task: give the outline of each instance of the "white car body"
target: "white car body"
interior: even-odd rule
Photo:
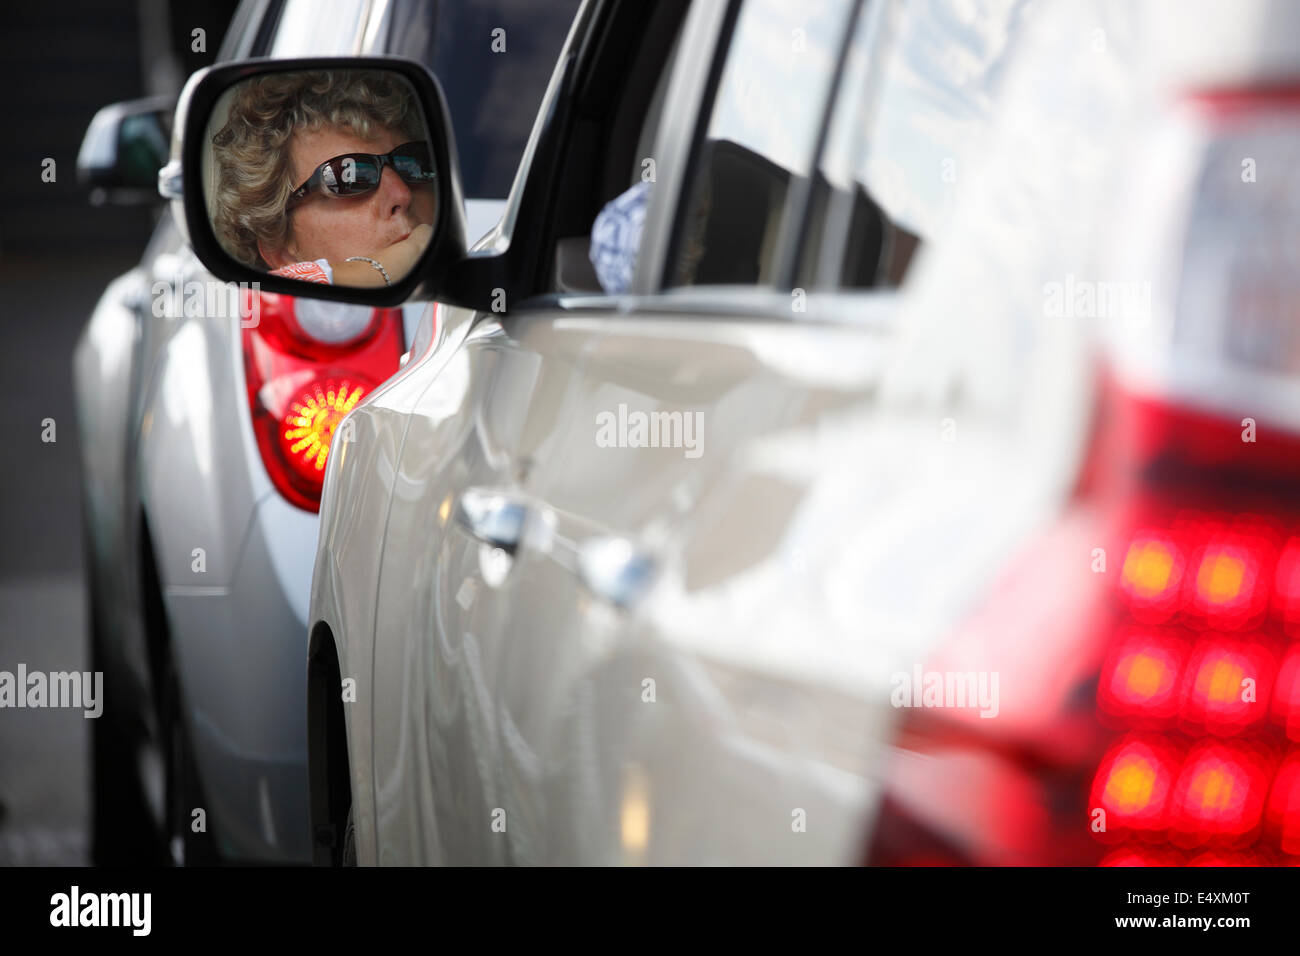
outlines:
[[[1110,248],[1128,184],[1114,172],[1131,159],[1149,187],[1155,177],[1127,151],[1192,92],[1297,73],[1294,11],[1265,1],[1226,13],[1207,4],[1068,3],[1026,26],[1014,5],[959,6],[950,13],[986,40],[984,60],[930,53],[958,76],[1008,71],[989,135],[961,170],[953,220],[897,294],[808,293],[806,313],[792,318],[785,287],[663,289],[668,239],[710,58],[724,27],[720,10],[696,3],[688,12],[669,96],[677,111],[655,140],[658,177],[629,296],[558,296],[497,314],[441,308],[437,341],[352,415],[356,441],[329,463],[310,613],[320,704],[312,713],[313,817],[318,825],[342,824],[325,793],[344,750],[357,858],[362,864],[838,864],[868,860],[868,846],[904,827],[887,800],[970,859],[1031,863],[1081,842],[1095,858],[1083,788],[1055,807],[1017,760],[1074,762],[1082,734],[1041,741],[1058,716],[1095,703],[1100,656],[1082,609],[1116,578],[1098,572],[1095,516],[1077,496],[1095,429],[1103,322],[1058,320],[1045,283],[1124,262],[1125,247]],[[1113,330],[1127,384],[1188,400],[1239,415],[1247,409],[1205,389],[1230,384],[1276,404],[1276,387],[1187,363],[1168,324]],[[899,737],[901,725],[926,717],[920,694],[897,692],[934,665],[1001,678],[978,711],[936,718],[948,744],[936,752]],[[601,447],[600,415],[624,408],[702,412],[705,445],[695,460],[683,448]],[[499,232],[484,248],[528,241],[511,227],[527,195],[529,165],[565,89],[562,57]],[[1151,198],[1183,212],[1197,197],[1189,176]],[[1138,230],[1123,234],[1177,260],[1177,243]],[[1175,314],[1174,292],[1155,290],[1156,317]],[[1069,842],[1052,836],[1059,807],[1068,805]],[[887,6],[905,29],[918,8]]]
[[[164,714],[170,673],[175,676],[187,754],[217,858],[237,862],[302,863],[309,861],[304,653],[311,569],[319,522],[317,514],[292,504],[273,485],[253,434],[238,311],[196,314],[185,304],[190,282],[205,290],[217,281],[201,266],[168,211],[138,267],[109,285],[80,338],[74,360],[84,486],[95,667],[106,672],[110,703],[96,760],[96,842],[118,839],[116,862],[146,862],[148,829],[166,831],[170,729]],[[384,53],[395,43],[392,17],[421,15],[414,4],[339,3],[324,20],[313,5],[284,0],[249,0],[236,15],[219,60],[298,54]],[[478,236],[493,228],[505,205],[502,199],[470,197],[466,202],[467,220]],[[149,820],[140,830],[124,819],[128,807],[102,798],[114,788],[138,788],[122,800],[142,804]],[[407,348],[430,303],[408,303],[401,314]],[[172,835],[172,860],[183,858]]]

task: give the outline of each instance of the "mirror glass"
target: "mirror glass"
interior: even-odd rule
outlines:
[[[214,234],[227,253],[245,265],[294,280],[357,287],[373,287],[400,282],[419,261],[437,225],[439,194],[435,153],[416,91],[401,74],[386,70],[317,70],[259,75],[236,83],[219,98],[209,124],[204,153],[204,198]]]

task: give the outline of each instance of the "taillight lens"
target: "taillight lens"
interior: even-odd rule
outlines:
[[[1294,169],[1300,156],[1300,87],[1184,98],[1138,142],[1130,191],[1104,224],[1113,241],[1096,246],[1100,274],[1151,279],[1151,306],[1143,315],[1098,315],[1107,346],[1090,466],[1070,509],[1096,517],[1092,547],[1118,558],[1104,574],[1082,572],[1088,554],[1074,542],[1072,574],[1029,568],[1063,610],[1054,620],[1025,624],[1027,610],[992,597],[980,633],[953,635],[990,670],[1015,671],[1029,705],[1011,722],[1014,701],[1003,700],[1001,720],[908,739],[917,716],[908,714],[896,749],[923,751],[932,769],[954,751],[996,755],[1003,770],[983,790],[1028,773],[1038,786],[1011,809],[962,816],[951,807],[980,805],[958,777],[930,774],[922,786],[893,769],[872,853],[903,814],[928,821],[928,832],[982,863],[1088,863],[1111,865],[1261,865],[1300,862],[1300,346],[1297,220],[1300,191],[1290,179],[1256,182],[1255,169]],[[1008,818],[1039,821],[1030,839],[1000,824]],[[1030,694],[1031,687],[1069,685],[1054,697]],[[1094,590],[1088,612],[1076,595]],[[1090,637],[1073,636],[1083,618]]]
[[[1149,602],[1135,603],[1127,574],[1118,582],[1113,637],[1098,681],[1098,721],[1121,734],[1095,770],[1089,804],[1107,811],[1107,827],[1096,835],[1100,842],[1126,844],[1103,862],[1141,862],[1155,846],[1165,851],[1160,860],[1210,865],[1269,860],[1284,847],[1264,830],[1269,794],[1285,784],[1278,760],[1288,747],[1285,730],[1269,719],[1273,692],[1289,649],[1273,592],[1281,554],[1300,545],[1300,529],[1257,514],[1212,514],[1184,508],[1162,523],[1149,520],[1128,540],[1125,567],[1152,549],[1154,542],[1187,568],[1176,595],[1162,606],[1160,626],[1149,625]],[[1209,856],[1183,859],[1180,851],[1202,851]]]
[[[1063,575],[1049,557],[1059,543],[1024,555],[1007,569],[1008,580],[1027,573],[1051,588],[1059,614],[1026,626],[1026,608],[997,597],[975,617],[985,623],[973,633],[962,632],[930,665],[940,670],[959,644],[979,648],[979,666],[1003,673],[1003,688],[1060,685],[1062,689],[1024,712],[1004,697],[998,721],[962,721],[942,712],[908,713],[896,748],[926,754],[890,769],[887,805],[876,826],[953,846],[950,861],[1124,865],[1270,865],[1300,862],[1300,638],[1296,626],[1300,585],[1300,515],[1292,482],[1276,480],[1276,469],[1257,469],[1256,454],[1277,462],[1295,439],[1275,432],[1258,442],[1224,446],[1215,460],[1188,464],[1180,453],[1192,443],[1215,443],[1214,430],[1236,425],[1188,419],[1185,412],[1107,387],[1103,426],[1130,439],[1113,447],[1094,488],[1071,509],[1090,516],[1086,537],[1117,559],[1104,574],[1077,557],[1088,553],[1076,538],[1067,540],[1075,571]],[[930,856],[877,830],[869,861],[916,863]],[[977,754],[998,770],[979,780],[950,778],[942,768],[959,765]],[[1013,806],[969,812],[1010,798]],[[907,766],[930,768],[924,778]],[[1228,501],[1242,510],[1215,509]]]
[[[397,371],[404,342],[401,310],[379,310],[264,293],[248,293],[259,296],[256,324],[241,331],[250,412],[262,460],[277,491],[293,504],[310,511],[318,511],[327,460],[340,422],[369,392]]]
[[[1180,762],[1180,755],[1176,747],[1162,738],[1133,736],[1124,738],[1107,753],[1094,780],[1090,803],[1109,814],[1107,833],[1128,833],[1159,832],[1168,827],[1168,805]]]

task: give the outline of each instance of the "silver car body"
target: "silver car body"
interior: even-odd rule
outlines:
[[[210,828],[224,837],[219,851],[232,860],[303,863],[310,859],[306,767],[304,652],[311,571],[319,517],[290,504],[274,490],[262,462],[250,424],[238,314],[186,315],[179,298],[170,306],[165,297],[192,282],[211,282],[166,212],[139,266],[110,283],[84,330],[73,359],[81,447],[90,582],[94,612],[117,699],[138,709],[122,718],[146,740],[160,737],[152,704],[157,695],[142,604],[141,555],[151,553],[161,589],[172,656],[179,676]],[[383,53],[390,5],[357,1],[339,5],[324,25],[307,6],[254,0],[241,6],[219,60],[260,55],[251,44],[273,7],[284,15],[268,55]],[[141,746],[136,765],[118,772],[139,775],[153,818],[164,819],[163,759],[156,746]],[[474,236],[489,231],[505,208],[501,200],[468,199],[466,213]],[[415,302],[403,308],[407,345],[430,305]]]
[[[1027,33],[992,133],[948,231],[913,272],[904,294],[809,296],[807,314],[791,320],[788,293],[750,288],[659,290],[669,219],[722,5],[694,5],[670,89],[679,113],[658,131],[658,174],[631,295],[615,299],[567,297],[500,316],[443,308],[438,348],[427,350],[352,415],[357,441],[329,464],[310,613],[313,649],[333,648],[344,687],[347,758],[360,863],[844,863],[865,859],[898,718],[895,681],[947,644],[949,666],[972,666],[1009,651],[999,732],[1012,738],[1057,709],[1087,660],[1071,655],[1073,615],[1102,577],[1086,572],[1094,544],[1066,508],[1084,457],[1095,393],[1095,326],[1045,320],[1043,279],[1109,259],[1094,237],[1114,230],[1115,163],[1137,162],[1158,197],[1177,196],[1123,148],[1175,93],[1295,73],[1294,14],[1283,3],[1251,3],[1229,16],[1207,4],[1064,3]],[[995,825],[1014,800],[980,802],[979,766],[914,758],[909,813],[1004,862],[1024,859],[1036,847],[999,842],[1029,828]],[[692,460],[681,448],[600,447],[597,416],[620,408],[701,410],[705,427],[702,454]],[[996,49],[1008,44],[1007,7],[989,3],[976,16]],[[985,628],[975,614],[1012,585],[1010,615]],[[1119,331],[1168,349],[1168,326]],[[1143,387],[1187,385],[1172,365],[1161,380],[1146,366]],[[519,183],[501,230],[508,240]],[[1063,554],[1068,570],[1036,563]]]
[[[688,11],[667,94],[675,108],[656,133],[657,174],[631,294],[617,298],[570,296],[503,316],[440,307],[437,342],[352,413],[355,440],[328,467],[310,613],[313,651],[332,645],[345,688],[346,742],[358,858],[361,863],[838,863],[856,860],[880,791],[871,771],[895,720],[887,679],[987,583],[981,556],[1001,553],[1021,532],[1023,522],[1002,520],[1030,494],[1045,505],[1057,488],[1030,469],[1022,486],[991,487],[1014,436],[1006,423],[951,446],[937,445],[926,408],[890,421],[872,409],[884,372],[900,347],[893,291],[807,297],[807,313],[792,320],[791,293],[762,287],[659,289],[697,111],[725,16],[725,5],[696,3]],[[621,409],[698,412],[704,428],[698,456],[687,448],[599,447],[597,425]],[[994,42],[962,98],[925,114],[954,133],[950,149],[967,145],[1002,46]],[[863,32],[870,44],[961,30],[944,12],[921,26],[897,4],[881,4]],[[899,585],[927,565],[955,522],[975,526],[952,547],[923,614]],[[562,83],[557,69],[499,232],[483,245],[508,243],[525,175]],[[1014,3],[985,25],[1001,40]],[[919,199],[911,211],[922,220],[931,208]]]

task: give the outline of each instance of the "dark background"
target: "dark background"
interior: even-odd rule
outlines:
[[[19,661],[36,670],[85,669],[86,649],[76,432],[70,363],[75,342],[109,280],[137,265],[162,205],[94,208],[76,178],[76,156],[85,130],[98,108],[117,101],[177,92],[191,71],[212,63],[236,4],[233,0],[175,3],[153,0],[99,4],[44,0],[6,5],[0,19],[0,144],[0,449],[0,670],[15,671]],[[0,864],[88,864],[88,722],[78,710],[0,710]],[[56,421],[56,442],[43,443],[41,422],[48,417]],[[206,52],[191,51],[191,30],[206,30]],[[56,160],[56,181],[42,182],[42,160]]]

